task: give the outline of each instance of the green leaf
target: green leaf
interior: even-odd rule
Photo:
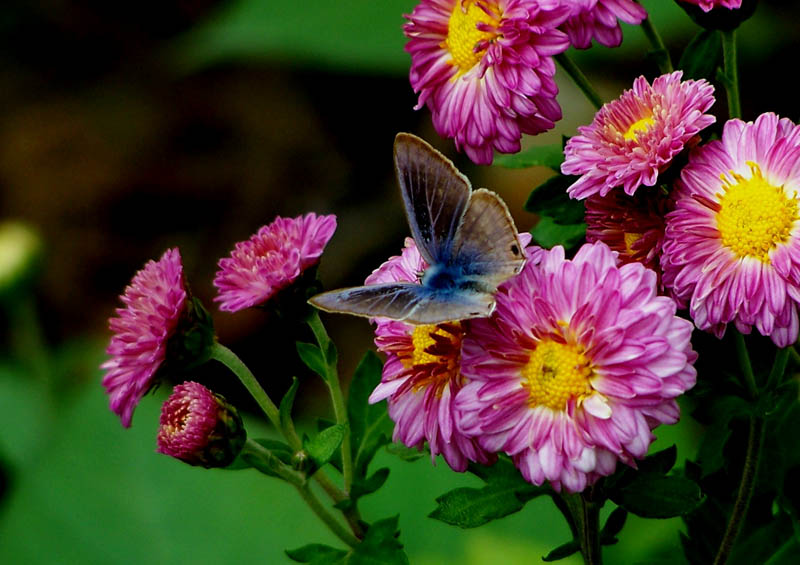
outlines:
[[[304,448],[316,466],[320,467],[327,463],[339,448],[345,435],[347,428],[346,424],[337,424],[323,430],[314,438],[304,443]]]
[[[621,507],[630,512],[644,518],[669,518],[686,514],[696,508],[702,502],[702,494],[698,485],[687,478],[675,476],[661,476],[654,474],[638,474],[636,478],[623,488],[609,492],[610,498]]]
[[[370,525],[362,542],[354,548],[347,561],[348,565],[408,565],[409,561],[403,550],[403,546],[398,540],[398,516],[378,521]]]
[[[471,528],[480,526],[492,520],[500,518],[521,510],[526,502],[550,491],[545,487],[537,487],[526,482],[510,461],[501,458],[493,467],[471,465],[469,469],[488,483],[482,488],[460,488],[447,492],[436,499],[438,506],[430,513],[429,517],[463,528]]]
[[[495,159],[495,164],[507,168],[517,169],[518,168],[527,168],[535,166],[544,166],[550,168],[556,172],[560,172],[560,166],[564,159],[564,153],[561,143],[557,144],[535,146],[515,154],[505,155],[498,155]]]
[[[292,550],[286,550],[287,556],[294,561],[301,563],[306,563],[312,565],[331,565],[341,563],[345,563],[344,559],[347,555],[346,551],[321,544],[311,544]]]
[[[655,473],[664,475],[670,471],[675,465],[677,457],[677,448],[674,443],[673,445],[660,451],[649,455],[643,460],[638,463],[639,471],[643,473]]]
[[[571,225],[563,225],[556,223],[551,217],[541,217],[539,221],[536,225],[530,232],[537,244],[548,249],[558,245],[563,245],[568,250],[581,242],[585,237],[586,225],[582,223]]]
[[[320,376],[326,383],[328,379],[328,365],[322,352],[318,346],[309,343],[301,342],[296,342],[296,347],[298,354],[305,365],[311,370]]]
[[[711,422],[707,427],[698,450],[696,461],[701,470],[701,479],[721,469],[725,463],[724,456],[724,448],[730,438],[732,431],[729,424],[735,419],[746,416],[751,412],[747,401],[737,396],[726,396],[714,401],[710,411]]]
[[[255,439],[254,441],[271,452],[278,460],[287,465],[291,465],[292,459],[294,454],[290,446],[280,441],[267,439]],[[238,468],[247,468],[238,466],[243,464],[256,469],[260,472],[269,476],[281,478],[273,469],[272,464],[268,461],[254,455],[243,452],[244,453],[233,462]]]
[[[387,452],[398,457],[404,461],[409,462],[413,462],[424,456],[425,454],[422,450],[415,448],[411,448],[399,443],[389,443],[386,447]]]
[[[532,191],[525,204],[525,210],[543,217],[548,216],[561,225],[569,225],[583,222],[585,215],[585,207],[582,201],[570,199],[567,193],[567,188],[576,181],[577,177],[558,174],[552,177]]]
[[[349,497],[334,505],[338,509],[345,511],[355,506],[358,500],[364,496],[373,493],[383,486],[388,477],[390,472],[389,468],[381,468],[374,473],[369,477],[363,480],[354,480],[351,488]]]
[[[800,551],[800,544],[796,537],[792,537],[783,544],[765,563],[765,565],[796,565]]]
[[[299,387],[299,381],[295,376],[293,378],[292,384],[282,399],[279,408],[280,421],[285,430],[291,424],[291,413],[296,394]]]
[[[386,403],[369,404],[368,400],[371,393],[380,382],[383,363],[374,352],[369,351],[364,356],[355,371],[350,386],[347,405],[348,417],[350,423],[355,475],[363,478],[366,474],[368,465],[379,448],[390,442],[393,425],[387,414]]]
[[[713,80],[718,66],[722,57],[722,44],[720,31],[715,30],[703,30],[694,37],[685,49],[677,66],[684,71],[684,80],[691,79],[702,79]]]
[[[577,541],[573,540],[555,548],[546,555],[542,557],[542,561],[551,562],[563,559],[579,551],[580,547]]]
[[[616,537],[623,528],[627,518],[628,513],[624,508],[616,507],[609,516],[600,533],[600,541],[601,545],[612,545],[618,542]]]

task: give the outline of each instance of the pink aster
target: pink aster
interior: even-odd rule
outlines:
[[[239,452],[245,440],[245,434],[241,419],[236,410],[221,397],[197,382],[185,382],[174,388],[173,393],[162,406],[157,442],[157,452],[174,457],[192,465],[200,465],[206,467],[222,467],[230,464]]]
[[[309,213],[295,218],[278,217],[270,224],[262,227],[249,240],[237,243],[230,256],[219,261],[219,269],[213,282],[219,293],[213,300],[220,303],[220,310],[234,312],[266,302],[278,292],[293,283],[303,271],[317,263],[326,245],[336,229],[336,217],[332,215],[324,216]]]
[[[155,383],[155,374],[165,359],[168,341],[173,335],[186,308],[187,293],[184,285],[182,264],[178,248],[166,250],[159,261],[150,261],[135,276],[120,298],[126,307],[115,310],[118,316],[109,320],[109,326],[114,334],[106,351],[112,358],[100,365],[105,372],[102,383],[110,397],[110,409],[120,416],[123,427],[130,427],[134,410],[141,398]]]
[[[563,3],[570,6],[572,10],[569,19],[565,22],[564,27],[573,46],[580,49],[590,48],[593,37],[599,43],[608,47],[618,47],[622,41],[622,32],[618,20],[629,24],[638,25],[647,17],[647,12],[642,6],[633,0],[564,0]]]
[[[471,321],[462,347],[462,371],[469,381],[458,394],[455,407],[461,412],[460,431],[478,439],[479,445],[489,452],[502,451],[510,455],[524,477],[538,486],[548,480],[554,489],[578,493],[601,477],[613,473],[618,461],[635,467],[635,460],[646,456],[656,425],[677,422],[680,413],[675,398],[694,385],[696,374],[693,363],[697,357],[690,345],[691,323],[676,316],[675,301],[656,294],[656,274],[637,262],[619,266],[614,253],[603,243],[585,244],[571,260],[565,260],[563,247],[541,252],[537,261],[529,260],[521,274],[507,281],[498,291],[497,308],[491,318]]]
[[[693,4],[700,7],[704,12],[708,12],[716,7],[722,7],[730,9],[737,9],[741,8],[742,0],[678,0],[685,3]]]
[[[659,191],[640,191],[632,196],[627,195],[620,189],[616,189],[603,196],[595,195],[586,199],[586,240],[590,243],[601,241],[618,253],[618,259],[622,263],[638,262],[653,270],[660,276],[660,254],[664,236],[664,219],[668,205],[668,195]]]
[[[643,76],[636,79],[632,89],[626,91],[616,100],[606,104],[598,111],[590,125],[578,127],[579,134],[571,138],[565,146],[565,159],[561,168],[564,174],[583,176],[567,189],[571,198],[583,199],[596,194],[603,196],[616,187],[621,186],[627,194],[632,195],[640,185],[655,186],[659,175],[697,134],[716,120],[712,115],[703,113],[714,103],[713,87],[704,80],[681,81],[682,70],[656,77],[651,86]]]
[[[460,371],[461,345],[464,335],[464,323],[450,322],[433,325],[413,325],[377,317],[375,342],[379,350],[387,355],[381,382],[369,397],[371,404],[387,398],[389,415],[396,424],[392,438],[410,447],[422,448],[425,441],[429,444],[432,460],[441,453],[450,467],[457,471],[464,471],[469,460],[487,464],[494,458],[480,448],[477,441],[460,433],[456,424],[458,417],[454,403],[455,396],[466,382]],[[418,281],[418,275],[428,267],[411,238],[407,238],[401,255],[392,257],[366,279],[367,284],[402,281]],[[522,243],[527,244],[531,238],[524,233],[520,238]]]
[[[798,306],[800,302],[800,198],[800,126],[767,112],[753,122],[731,120],[725,124],[721,139],[704,145],[693,152],[675,187],[675,210],[666,215],[666,231],[662,258],[663,282],[680,302],[689,305],[690,313],[698,328],[708,330],[721,337],[731,321],[741,333],[749,333],[753,326],[781,348],[794,343],[798,336]]]
[[[407,18],[404,30],[409,39],[405,50],[411,54],[410,83],[419,95],[417,109],[426,104],[432,113],[433,123],[440,135],[454,139],[457,147],[463,150],[477,164],[491,164],[494,150],[505,153],[519,152],[521,134],[536,134],[551,129],[563,114],[555,99],[558,90],[554,80],[555,66],[552,57],[569,48],[568,36],[556,28],[564,22],[571,9],[557,0],[422,0]]]

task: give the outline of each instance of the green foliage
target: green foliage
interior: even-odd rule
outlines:
[[[341,445],[347,431],[347,424],[336,424],[323,430],[316,436],[312,439],[304,442],[304,448],[313,462],[316,468],[322,467],[326,463],[332,458]]]
[[[542,557],[542,561],[549,562],[557,561],[563,559],[580,551],[580,546],[574,539],[561,545],[550,551],[547,555]]]
[[[249,468],[253,468],[266,475],[277,478],[282,478],[276,473],[275,468],[277,461],[287,465],[291,465],[294,455],[294,453],[290,446],[280,441],[269,439],[256,439],[255,442],[264,448],[278,460],[258,456],[245,449],[240,454],[231,465],[225,468],[229,470],[237,470]]]
[[[535,166],[542,166],[547,167],[558,173],[560,170],[561,163],[564,161],[563,144],[551,144],[535,146],[515,154],[508,154],[498,155],[495,159],[494,163],[499,166],[512,169],[527,168]]]
[[[385,403],[369,404],[368,399],[370,394],[380,382],[383,364],[378,356],[374,352],[368,351],[364,356],[355,371],[350,386],[347,405],[348,417],[350,424],[355,476],[364,477],[367,471],[367,467],[379,448],[389,443],[393,426],[387,412]]]
[[[600,541],[601,545],[612,545],[618,542],[617,536],[621,531],[624,526],[627,519],[628,513],[624,508],[618,507],[612,511],[607,520],[600,533]]]
[[[586,227],[584,223],[585,209],[582,202],[570,199],[565,190],[578,178],[559,174],[549,179],[533,190],[525,204],[526,210],[539,216],[539,221],[531,231],[532,236],[538,244],[546,248],[551,248],[557,245],[562,245],[567,249],[571,249],[577,245],[584,239]]]
[[[421,458],[426,455],[422,450],[408,447],[402,444],[396,443],[391,443],[386,446],[387,452],[407,462],[412,462]]]
[[[541,217],[539,221],[531,231],[532,236],[536,243],[548,249],[561,244],[565,249],[569,250],[579,245],[585,237],[586,225],[582,223],[578,224],[564,225],[558,223],[553,219],[549,217]]]
[[[305,365],[327,382],[328,378],[328,364],[322,351],[317,345],[301,342],[296,342],[297,353]]]
[[[294,402],[299,385],[299,380],[295,377],[293,377],[291,386],[284,395],[279,406],[279,415],[281,424],[284,429],[294,426],[291,419],[291,414]]]
[[[710,81],[715,79],[717,69],[722,58],[722,45],[720,32],[716,30],[703,30],[694,37],[682,54],[678,67],[684,71],[683,79],[705,79]]]
[[[474,528],[521,510],[527,502],[543,494],[549,494],[551,489],[544,487],[537,487],[525,481],[511,461],[503,457],[490,467],[472,464],[469,469],[487,484],[481,488],[459,488],[448,492],[436,498],[438,506],[429,517],[463,528]]]

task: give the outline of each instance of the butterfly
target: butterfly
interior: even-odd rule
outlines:
[[[394,145],[395,170],[411,232],[420,253],[428,265],[419,282],[395,282],[347,288],[325,292],[312,297],[309,302],[321,310],[370,317],[382,317],[415,324],[433,324],[491,315],[495,307],[495,292],[498,285],[521,271],[525,263],[525,254],[518,240],[515,226],[506,205],[497,194],[482,188],[473,191],[467,178],[459,172],[452,162],[420,138],[408,133],[397,133]]]

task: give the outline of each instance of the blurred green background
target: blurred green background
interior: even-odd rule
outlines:
[[[319,268],[327,287],[355,284],[402,245],[407,229],[393,180],[391,145],[396,131],[414,131],[453,157],[476,185],[492,187],[507,200],[520,229],[529,229],[536,219],[521,210],[530,190],[549,174],[545,169],[505,170],[471,165],[433,131],[427,110],[415,111],[401,26],[413,0],[306,0],[298,3],[267,0],[78,1],[54,0],[35,2],[4,1],[0,24],[0,221],[21,220],[41,236],[43,254],[21,287],[0,301],[0,563],[276,563],[289,562],[282,550],[314,542],[338,544],[287,486],[249,471],[204,471],[154,453],[159,406],[169,386],[142,401],[130,430],[122,429],[99,384],[108,320],[133,272],[169,247],[180,246],[192,291],[211,307],[216,260],[278,214],[336,213],[340,225]],[[568,528],[548,500],[536,499],[520,513],[473,531],[462,531],[427,518],[439,493],[477,480],[450,472],[442,462],[433,469],[428,458],[406,464],[383,452],[372,465],[392,467],[387,487],[363,500],[364,514],[372,520],[400,513],[401,538],[413,564],[531,563],[568,538]],[[745,118],[770,110],[798,121],[795,91],[783,83],[788,54],[797,52],[797,3],[761,2],[756,17],[741,28],[741,83]],[[296,414],[310,427],[312,416],[331,413],[321,386],[290,353],[295,339],[309,339],[301,330],[283,326],[260,311],[226,316],[213,309],[219,339],[239,353],[277,399],[295,374],[303,381]],[[625,25],[623,48],[573,53],[603,96],[614,99],[639,74],[655,74],[641,30]],[[643,522],[632,518],[619,545],[605,550],[609,563],[681,562],[676,520]],[[325,319],[342,353],[342,373],[347,377],[371,339],[370,326],[361,319],[331,316]],[[642,1],[671,50],[678,54],[698,29],[672,1]],[[553,131],[525,143],[553,143],[591,120],[593,110],[562,73],[557,76],[565,117]],[[687,416],[678,427],[660,430],[655,450],[679,443],[679,461],[693,453],[698,431]],[[252,407],[234,379],[217,366],[206,366],[195,377],[245,408]],[[260,423],[248,416],[252,436]],[[714,110],[724,116],[724,95]]]

